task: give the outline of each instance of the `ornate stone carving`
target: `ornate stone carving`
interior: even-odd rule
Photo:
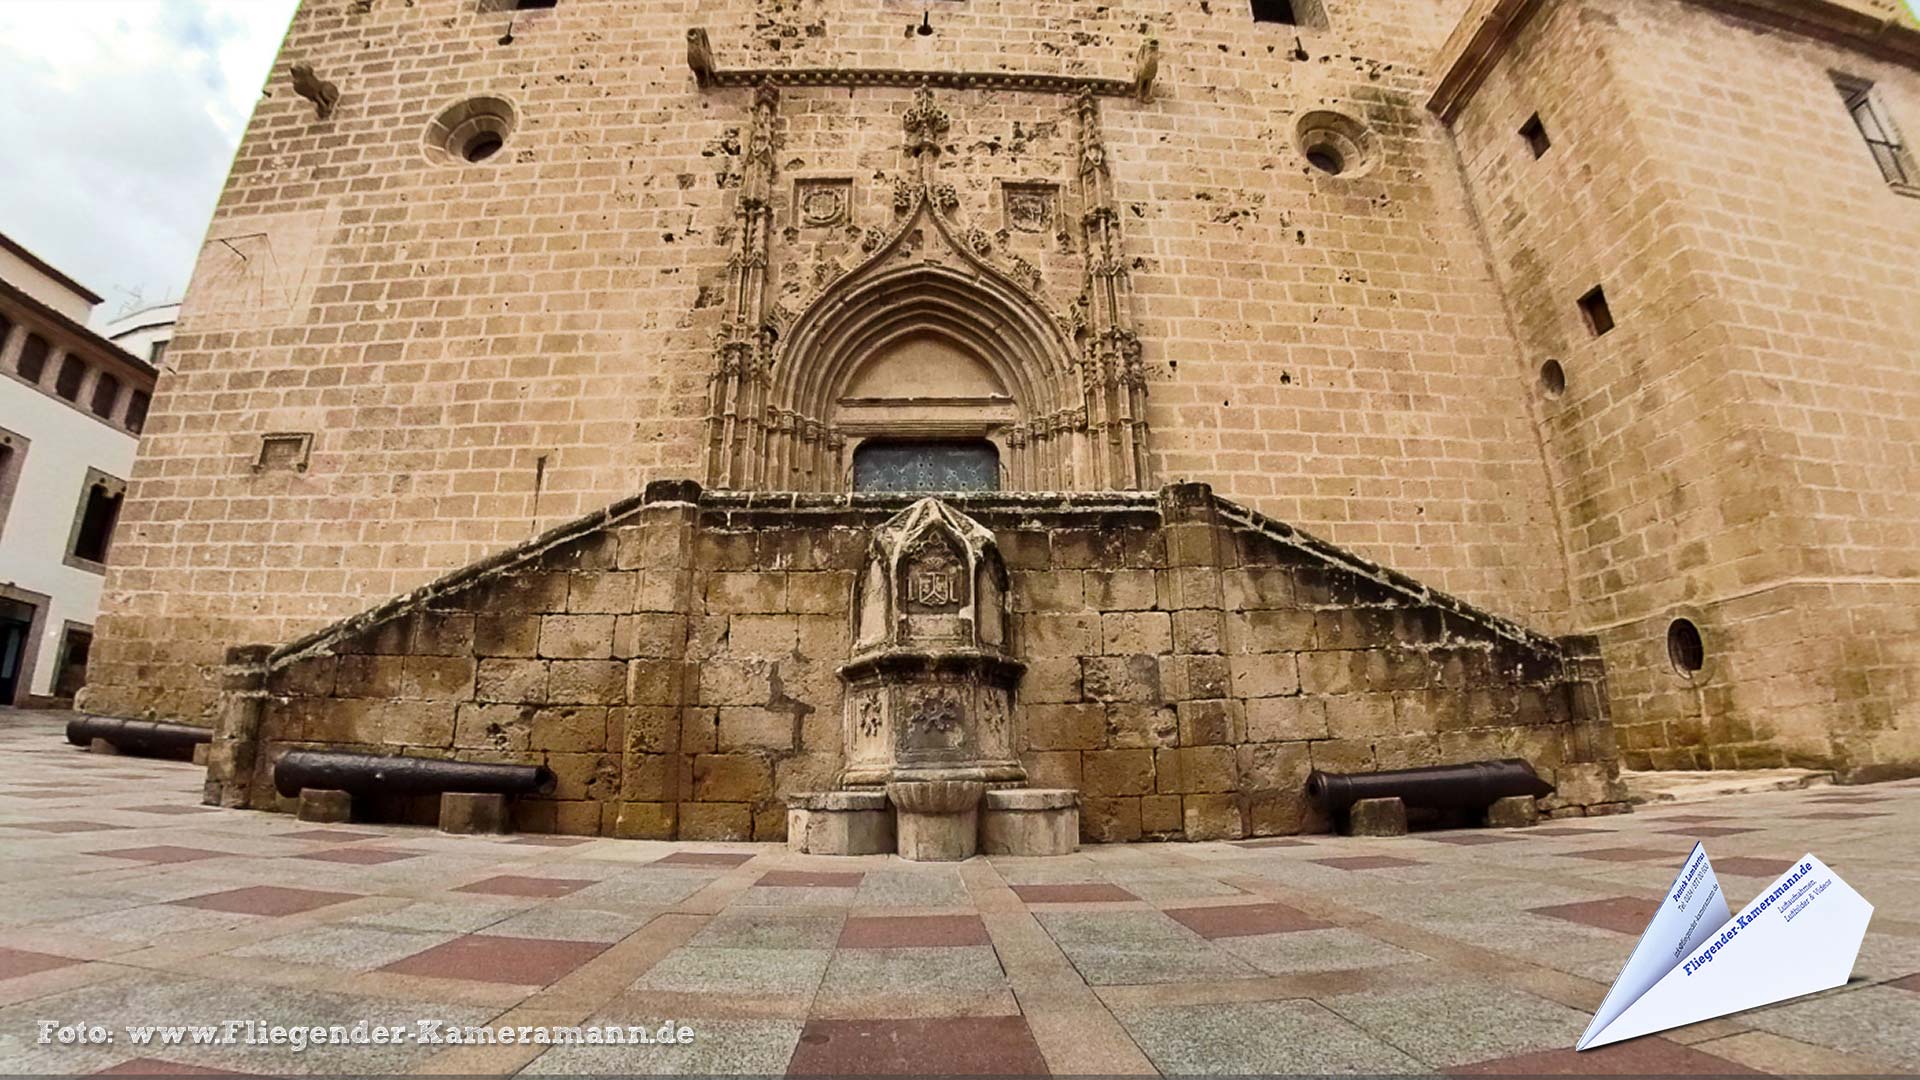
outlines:
[[[311,64],[302,62],[291,65],[290,73],[295,93],[314,104],[318,119],[324,120],[330,117],[340,98],[340,91],[336,83],[319,79]]]
[[[906,140],[906,151],[911,157],[928,153],[938,154],[950,127],[950,119],[947,113],[936,105],[930,87],[923,83],[917,92],[913,106],[908,109],[903,118]]]
[[[821,228],[836,227],[851,222],[852,183],[851,179],[808,179],[796,181],[794,201],[796,225],[803,228]]]
[[[699,87],[704,88],[711,86],[715,80],[716,63],[706,30],[702,28],[690,28],[687,32],[687,61]]]
[[[847,760],[842,786],[866,786],[904,780],[967,780],[1001,784],[1025,781],[1012,736],[1011,696],[1025,666],[1005,653],[1007,574],[992,533],[940,500],[928,497],[917,502],[875,529],[858,589],[854,651],[839,673],[847,684]],[[870,719],[869,700],[885,696],[895,726],[878,749],[871,742],[886,727]]]
[[[1004,228],[1018,233],[1041,234],[1053,231],[1057,214],[1058,198],[1057,189],[1052,183],[1010,183],[1002,185],[1002,195]]]

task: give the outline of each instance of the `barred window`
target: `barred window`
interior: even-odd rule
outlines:
[[[1901,189],[1911,189],[1920,194],[1920,177],[1911,154],[1893,123],[1872,83],[1843,77],[1836,77],[1835,82],[1860,133],[1887,183]]]

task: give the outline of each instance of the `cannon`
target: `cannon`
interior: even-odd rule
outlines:
[[[111,744],[119,753],[130,755],[191,760],[197,745],[210,742],[212,735],[210,729],[183,724],[146,720],[135,720],[79,714],[67,722],[66,737],[71,744],[84,747],[99,739]]]
[[[451,792],[516,796],[552,793],[557,778],[547,767],[454,761],[439,759],[294,749],[281,756],[274,768],[274,786],[281,796],[298,797],[302,789],[336,790],[367,796],[436,794]]]
[[[1307,781],[1307,795],[1329,814],[1342,815],[1358,800],[1398,798],[1408,807],[1446,811],[1483,809],[1501,798],[1517,796],[1540,797],[1553,793],[1554,787],[1538,776],[1524,759],[1497,760],[1366,773],[1337,774],[1313,770]]]

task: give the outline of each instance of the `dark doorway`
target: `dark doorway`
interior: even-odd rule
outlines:
[[[65,631],[61,645],[59,662],[56,671],[53,693],[55,697],[72,699],[85,684],[92,637],[92,631],[86,627],[69,625]]]
[[[957,440],[867,441],[854,452],[853,489],[857,492],[952,492],[1000,490],[998,449],[986,439]]]
[[[35,611],[32,605],[0,598],[0,706],[15,705],[27,667],[27,652],[31,639],[32,623]]]

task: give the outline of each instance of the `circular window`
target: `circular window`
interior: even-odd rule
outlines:
[[[445,109],[430,123],[425,136],[425,147],[428,157],[445,164],[476,163],[494,158],[508,143],[517,125],[517,114],[511,103],[502,98],[487,96],[464,100]]]
[[[1368,171],[1373,164],[1376,141],[1371,131],[1358,121],[1344,114],[1326,110],[1315,110],[1302,115],[1296,127],[1296,147],[1313,171],[1332,176],[1358,176]]]
[[[1539,374],[1539,383],[1543,392],[1551,398],[1558,398],[1563,395],[1566,389],[1566,374],[1559,360],[1549,359],[1542,364]]]
[[[1697,626],[1689,619],[1682,618],[1671,621],[1667,633],[1667,649],[1669,658],[1676,672],[1688,677],[1704,668],[1705,656],[1703,639]]]

